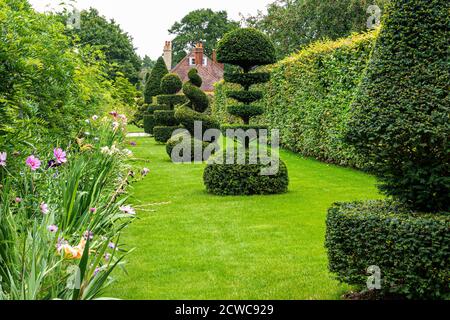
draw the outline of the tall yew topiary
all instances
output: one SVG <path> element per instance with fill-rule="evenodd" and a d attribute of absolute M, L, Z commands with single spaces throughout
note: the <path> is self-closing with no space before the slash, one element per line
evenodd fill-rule
<path fill-rule="evenodd" d="M 161 85 L 161 81 L 164 76 L 169 72 L 164 61 L 164 60 L 161 56 L 157 61 L 148 78 L 146 82 L 145 87 L 144 93 L 145 103 L 150 104 L 153 102 L 153 97 L 162 94 Z"/>
<path fill-rule="evenodd" d="M 203 81 L 199 75 L 197 69 L 193 68 L 188 72 L 188 80 L 182 87 L 184 95 L 189 101 L 175 110 L 175 118 L 189 133 L 189 139 L 183 133 L 172 138 L 167 142 L 166 149 L 168 155 L 171 156 L 173 148 L 181 143 L 190 143 L 190 147 L 185 149 L 191 149 L 191 155 L 190 160 L 195 160 L 194 147 L 194 137 L 195 133 L 194 126 L 195 122 L 197 121 L 202 123 L 202 133 L 209 129 L 219 128 L 219 124 L 214 121 L 211 116 L 205 114 L 210 102 L 208 96 L 200 88 Z M 203 149 L 210 144 L 207 142 L 202 142 Z"/>
<path fill-rule="evenodd" d="M 261 32 L 251 28 L 246 28 L 233 31 L 225 35 L 218 45 L 217 56 L 219 62 L 234 65 L 240 67 L 239 71 L 225 74 L 225 81 L 241 85 L 242 90 L 229 91 L 226 95 L 240 103 L 228 107 L 227 110 L 230 114 L 241 118 L 244 124 L 230 125 L 222 125 L 222 130 L 228 133 L 228 129 L 234 129 L 234 133 L 254 129 L 258 135 L 262 126 L 254 126 L 250 124 L 251 118 L 264 113 L 264 108 L 254 103 L 263 98 L 263 92 L 255 90 L 250 90 L 253 85 L 268 82 L 271 74 L 263 72 L 252 72 L 255 68 L 276 62 L 275 48 L 270 39 Z M 236 144 L 224 152 L 227 161 L 209 163 L 205 169 L 203 178 L 205 186 L 208 192 L 218 195 L 242 195 L 283 193 L 287 191 L 289 182 L 287 168 L 283 161 L 279 160 L 277 170 L 273 170 L 273 174 L 263 175 L 261 170 L 267 167 L 266 162 L 271 157 L 260 154 L 257 155 L 255 161 L 250 161 L 252 157 L 249 152 L 250 136 L 244 136 L 244 147 L 245 155 L 241 155 L 244 161 L 239 161 L 239 155 L 232 160 L 227 153 L 231 150 L 236 149 Z M 259 146 L 261 151 L 265 146 Z"/>
<path fill-rule="evenodd" d="M 354 103 L 346 139 L 355 146 L 360 153 L 373 163 L 380 182 L 380 190 L 418 211 L 448 211 L 450 202 L 450 182 L 449 171 L 450 103 L 448 93 L 448 85 L 450 81 L 448 61 L 448 50 L 449 40 L 448 31 L 450 2 L 442 0 L 392 0 L 358 96 Z"/>
<path fill-rule="evenodd" d="M 217 56 L 219 62 L 239 66 L 242 70 L 239 72 L 225 74 L 225 81 L 242 85 L 243 90 L 227 92 L 227 96 L 235 100 L 241 104 L 229 106 L 227 110 L 230 114 L 241 118 L 244 124 L 243 128 L 249 129 L 250 119 L 264 113 L 264 108 L 254 103 L 263 98 L 262 91 L 250 90 L 250 86 L 270 81 L 270 74 L 265 72 L 251 73 L 249 72 L 256 67 L 269 64 L 276 62 L 276 57 L 274 45 L 268 37 L 255 29 L 249 28 L 244 29 L 238 29 L 225 35 L 218 45 Z"/>
<path fill-rule="evenodd" d="M 154 120 L 153 134 L 156 141 L 162 143 L 166 143 L 170 138 L 175 130 L 179 128 L 179 123 L 174 116 L 174 110 L 175 106 L 182 104 L 186 101 L 185 96 L 176 94 L 182 89 L 182 82 L 178 75 L 171 73 L 164 75 L 161 81 L 161 91 L 163 94 L 156 96 L 156 104 L 149 107 L 153 109 L 153 122 Z"/>

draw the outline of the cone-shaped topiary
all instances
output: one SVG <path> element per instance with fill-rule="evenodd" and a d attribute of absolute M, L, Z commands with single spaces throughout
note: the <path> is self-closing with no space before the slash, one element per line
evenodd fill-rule
<path fill-rule="evenodd" d="M 153 97 L 162 94 L 161 87 L 161 80 L 168 72 L 164 59 L 161 56 L 157 61 L 148 78 L 145 85 L 144 95 L 145 103 L 152 104 L 153 100 Z"/>
<path fill-rule="evenodd" d="M 174 116 L 174 109 L 176 105 L 182 104 L 186 101 L 186 97 L 182 95 L 177 95 L 183 85 L 177 74 L 166 74 L 161 81 L 161 90 L 162 94 L 156 97 L 157 104 L 150 107 L 154 110 L 152 119 L 146 120 L 149 122 L 153 121 L 153 134 L 156 142 L 165 143 L 170 139 L 174 130 L 179 129 L 179 123 Z"/>
<path fill-rule="evenodd" d="M 200 88 L 202 84 L 202 80 L 198 73 L 197 69 L 193 68 L 188 73 L 189 80 L 183 86 L 183 92 L 189 101 L 185 104 L 177 108 L 175 112 L 175 117 L 178 122 L 182 124 L 185 129 L 189 132 L 191 138 L 190 141 L 182 134 L 172 138 L 167 143 L 166 150 L 169 156 L 172 156 L 172 151 L 175 146 L 181 144 L 191 144 L 193 152 L 194 141 L 194 123 L 198 121 L 202 122 L 203 134 L 207 129 L 219 128 L 219 124 L 208 115 L 205 112 L 209 106 L 209 98 Z M 206 142 L 202 142 L 203 149 L 210 144 Z M 191 153 L 191 160 L 194 160 L 194 152 Z"/>
<path fill-rule="evenodd" d="M 263 92 L 254 90 L 250 91 L 251 86 L 269 81 L 270 73 L 249 73 L 254 67 L 270 64 L 276 61 L 274 45 L 268 37 L 255 29 L 249 28 L 245 29 L 238 29 L 225 35 L 218 45 L 217 54 L 218 62 L 239 66 L 242 71 L 224 75 L 227 82 L 240 84 L 244 89 L 240 91 L 232 91 L 227 93 L 228 97 L 241 103 L 227 107 L 229 113 L 242 119 L 243 124 L 233 125 L 223 125 L 221 130 L 231 129 L 235 130 L 240 129 L 244 130 L 255 129 L 257 134 L 264 127 L 250 125 L 251 118 L 264 113 L 264 108 L 254 103 L 263 98 Z M 208 192 L 219 195 L 230 195 L 273 194 L 286 192 L 288 187 L 288 174 L 286 165 L 280 160 L 278 170 L 270 175 L 262 175 L 262 169 L 266 167 L 268 157 L 258 156 L 255 164 L 251 164 L 247 161 L 243 164 L 238 162 L 238 157 L 234 157 L 234 163 L 209 163 L 204 172 L 204 183 Z M 246 153 L 246 160 L 250 159 L 248 150 L 251 140 L 247 136 L 244 140 L 244 146 Z"/>
<path fill-rule="evenodd" d="M 448 31 L 450 2 L 442 0 L 412 0 L 408 1 L 392 0 L 386 16 L 357 99 L 354 103 L 347 136 L 347 140 L 354 145 L 360 153 L 373 163 L 377 175 L 381 183 L 379 188 L 386 194 L 392 196 L 414 209 L 424 211 L 448 211 L 450 203 L 449 153 L 450 147 L 450 128 L 449 124 L 450 104 L 448 85 L 450 81 L 448 62 L 448 50 L 449 38 Z"/>

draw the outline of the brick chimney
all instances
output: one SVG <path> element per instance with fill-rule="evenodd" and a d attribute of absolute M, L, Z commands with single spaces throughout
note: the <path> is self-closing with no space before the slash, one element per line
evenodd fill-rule
<path fill-rule="evenodd" d="M 170 71 L 172 68 L 172 45 L 171 41 L 166 41 L 165 43 L 163 57 L 164 60 L 167 68 Z"/>
<path fill-rule="evenodd" d="M 204 50 L 202 42 L 198 42 L 195 47 L 194 49 L 194 53 L 195 63 L 197 65 L 203 65 L 203 60 Z"/>

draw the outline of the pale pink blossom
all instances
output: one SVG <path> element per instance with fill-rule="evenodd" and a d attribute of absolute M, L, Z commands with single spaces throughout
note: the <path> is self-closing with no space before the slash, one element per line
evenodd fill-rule
<path fill-rule="evenodd" d="M 26 165 L 28 165 L 32 171 L 35 171 L 40 168 L 41 164 L 41 161 L 33 155 L 30 155 L 26 160 Z"/>
<path fill-rule="evenodd" d="M 94 121 L 98 120 L 98 116 L 97 115 L 93 115 L 92 118 L 93 122 Z"/>
<path fill-rule="evenodd" d="M 67 162 L 66 153 L 61 148 L 58 148 L 54 149 L 54 155 L 58 164 L 62 164 Z"/>
<path fill-rule="evenodd" d="M 115 111 L 112 111 L 108 113 L 115 118 L 117 118 L 119 114 L 117 114 L 119 113 Z"/>
<path fill-rule="evenodd" d="M 115 120 L 112 124 L 113 130 L 117 130 L 119 128 L 120 124 L 116 121 Z"/>
<path fill-rule="evenodd" d="M 16 203 L 21 203 L 22 202 L 22 198 L 18 197 L 16 197 L 15 200 Z"/>
<path fill-rule="evenodd" d="M 6 165 L 7 153 L 5 152 L 0 152 L 0 166 L 1 166 L 5 167 Z"/>
<path fill-rule="evenodd" d="M 124 213 L 132 215 L 135 215 L 136 214 L 135 209 L 128 205 L 126 206 L 122 206 L 118 209 Z"/>
<path fill-rule="evenodd" d="M 51 225 L 47 227 L 48 231 L 52 233 L 56 233 L 58 231 L 58 227 L 55 225 Z"/>
<path fill-rule="evenodd" d="M 48 205 L 45 203 L 43 201 L 40 205 L 40 209 L 43 214 L 48 214 L 49 212 Z"/>
<path fill-rule="evenodd" d="M 93 207 L 88 210 L 92 213 L 96 213 L 97 209 L 98 208 Z"/>

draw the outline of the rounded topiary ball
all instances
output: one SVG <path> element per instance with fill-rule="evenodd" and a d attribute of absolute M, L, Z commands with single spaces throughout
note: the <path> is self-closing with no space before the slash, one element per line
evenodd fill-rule
<path fill-rule="evenodd" d="M 169 73 L 162 78 L 161 83 L 161 89 L 164 94 L 174 94 L 178 93 L 181 89 L 183 84 L 179 76 L 173 73 Z"/>
<path fill-rule="evenodd" d="M 242 29 L 237 29 L 226 34 L 218 44 L 217 53 L 218 62 L 238 65 L 247 70 L 255 66 L 271 64 L 276 62 L 276 53 L 275 48 L 270 38 L 258 30 L 251 28 L 246 28 Z"/>

